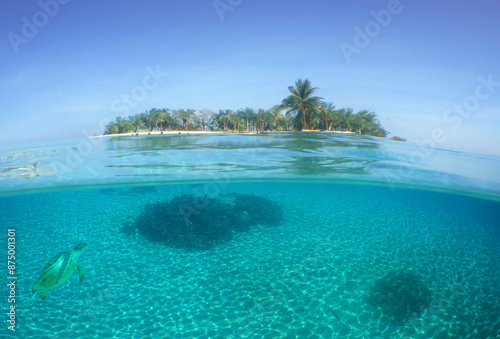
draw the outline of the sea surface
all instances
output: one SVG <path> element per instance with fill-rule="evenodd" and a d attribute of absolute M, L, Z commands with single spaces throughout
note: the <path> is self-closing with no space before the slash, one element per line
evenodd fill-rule
<path fill-rule="evenodd" d="M 500 158 L 352 134 L 297 132 L 293 133 L 131 136 L 80 139 L 0 150 L 0 238 L 2 245 L 2 338 L 450 338 L 500 338 Z M 243 231 L 233 231 L 230 238 L 200 249 L 164 242 L 160 234 L 145 236 L 139 228 L 164 224 L 165 208 L 181 197 L 193 200 L 180 226 L 192 225 L 197 215 L 226 228 L 229 212 L 252 226 Z M 86 279 L 79 285 L 77 271 L 67 282 L 50 291 L 45 301 L 37 296 L 30 305 L 33 284 L 51 258 L 61 252 L 70 251 L 79 242 L 86 242 L 89 248 L 77 259 L 86 265 Z M 416 285 L 401 279 L 388 293 L 399 293 L 400 304 L 374 305 L 371 301 L 378 285 L 395 272 L 406 272 L 429 291 L 425 304 L 399 322 L 386 316 L 417 290 Z M 15 332 L 8 329 L 9 297 L 8 232 L 15 229 Z M 269 215 L 281 217 L 278 223 L 267 222 Z M 237 210 L 246 201 L 251 205 L 247 211 Z"/>

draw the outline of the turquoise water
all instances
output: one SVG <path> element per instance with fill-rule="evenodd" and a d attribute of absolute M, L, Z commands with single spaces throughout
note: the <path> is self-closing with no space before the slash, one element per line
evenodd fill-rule
<path fill-rule="evenodd" d="M 2 154 L 0 171 L 0 219 L 2 243 L 6 249 L 7 229 L 16 229 L 16 335 L 4 325 L 0 334 L 20 338 L 498 338 L 500 333 L 500 158 L 431 148 L 362 136 L 324 133 L 295 133 L 258 135 L 188 135 L 106 138 L 73 141 L 29 149 L 12 149 Z M 175 247 L 149 240 L 131 227 L 149 204 L 166 203 L 184 194 L 205 201 L 216 199 L 229 205 L 235 195 L 263 197 L 277 204 L 283 215 L 279 225 L 255 224 L 246 232 L 234 232 L 231 240 L 203 250 Z M 401 323 L 390 322 L 381 309 L 366 302 L 376 281 L 397 269 L 416 275 L 430 290 L 431 303 Z M 64 285 L 50 291 L 45 301 L 37 297 L 30 305 L 31 286 L 47 262 L 58 252 L 69 250 L 82 240 L 88 243 L 88 250 L 79 258 L 88 267 L 85 281 L 79 286 L 76 272 Z M 209 210 L 210 205 L 192 205 L 200 212 Z M 9 305 L 5 296 L 1 302 L 6 314 Z"/>

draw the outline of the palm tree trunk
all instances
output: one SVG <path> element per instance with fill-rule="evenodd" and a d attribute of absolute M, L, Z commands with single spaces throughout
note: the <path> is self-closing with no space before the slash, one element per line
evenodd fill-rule
<path fill-rule="evenodd" d="M 306 122 L 306 120 L 305 109 L 302 110 L 303 114 L 303 118 L 304 122 L 303 130 L 306 129 L 307 129 Z"/>

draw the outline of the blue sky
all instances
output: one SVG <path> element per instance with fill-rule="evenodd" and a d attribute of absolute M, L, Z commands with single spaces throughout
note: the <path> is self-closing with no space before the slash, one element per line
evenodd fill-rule
<path fill-rule="evenodd" d="M 153 107 L 208 109 L 270 108 L 288 95 L 287 88 L 300 78 L 310 80 L 321 96 L 338 107 L 351 107 L 355 110 L 368 109 L 377 113 L 382 125 L 394 135 L 405 137 L 410 141 L 475 152 L 500 155 L 500 2 L 496 0 L 471 1 L 393 0 L 388 1 L 306 0 L 194 0 L 94 1 L 60 0 L 22 1 L 6 0 L 0 3 L 0 97 L 0 147 L 14 144 L 33 143 L 71 137 L 84 137 L 118 115 L 132 115 Z"/>

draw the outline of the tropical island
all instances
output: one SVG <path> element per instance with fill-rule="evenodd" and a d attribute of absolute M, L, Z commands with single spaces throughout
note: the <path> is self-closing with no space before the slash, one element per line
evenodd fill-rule
<path fill-rule="evenodd" d="M 323 98 L 314 95 L 319 88 L 313 87 L 308 79 L 304 80 L 298 79 L 294 86 L 287 87 L 291 94 L 282 100 L 281 104 L 273 106 L 269 109 L 261 109 L 243 108 L 236 111 L 228 109 L 220 109 L 217 114 L 208 109 L 197 110 L 191 109 L 172 110 L 165 108 L 160 109 L 156 108 L 126 118 L 118 117 L 113 121 L 106 125 L 104 135 L 127 133 L 138 134 L 140 130 L 150 134 L 155 131 L 161 134 L 166 131 L 235 132 L 257 133 L 287 131 L 304 131 L 308 130 L 355 133 L 380 137 L 385 137 L 389 134 L 381 125 L 374 112 L 367 110 L 362 110 L 356 113 L 350 108 L 342 108 L 338 109 L 330 102 L 326 102 Z M 394 136 L 393 140 L 405 140 Z"/>

